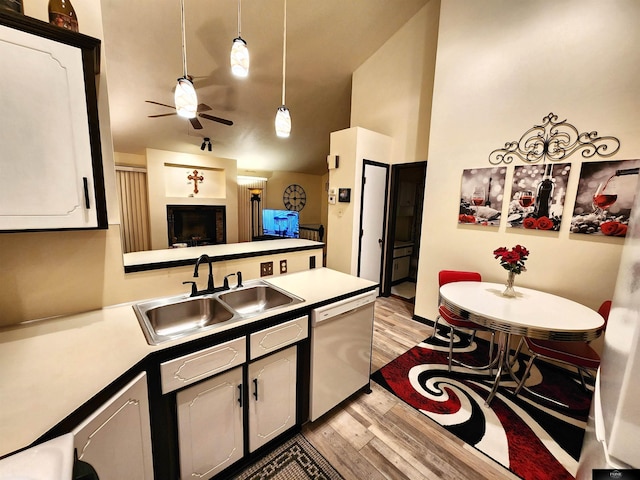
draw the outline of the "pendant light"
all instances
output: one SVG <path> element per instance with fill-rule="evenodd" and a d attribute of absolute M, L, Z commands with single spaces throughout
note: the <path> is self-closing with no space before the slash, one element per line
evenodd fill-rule
<path fill-rule="evenodd" d="M 247 77 L 249 70 L 249 53 L 246 42 L 241 37 L 241 0 L 238 0 L 238 36 L 233 41 L 230 56 L 230 62 L 233 75 L 240 77 Z"/>
<path fill-rule="evenodd" d="M 191 80 L 187 75 L 186 44 L 185 21 L 184 0 L 181 0 L 181 15 L 182 37 L 183 76 L 177 80 L 174 99 L 177 112 L 181 117 L 192 119 L 196 117 L 198 101 L 195 89 Z"/>
<path fill-rule="evenodd" d="M 291 129 L 291 119 L 289 110 L 285 104 L 285 89 L 286 67 L 286 23 L 287 25 L 286 16 L 286 0 L 284 0 L 284 18 L 283 41 L 283 64 L 282 87 L 282 105 L 278 107 L 275 119 L 275 128 L 277 136 L 285 138 L 289 137 Z"/>

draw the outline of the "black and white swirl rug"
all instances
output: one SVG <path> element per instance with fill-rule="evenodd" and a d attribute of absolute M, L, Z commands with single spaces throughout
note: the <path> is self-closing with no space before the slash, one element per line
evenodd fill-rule
<path fill-rule="evenodd" d="M 520 477 L 527 480 L 562 479 L 573 479 L 576 472 L 592 395 L 582 389 L 578 378 L 566 370 L 551 366 L 539 361 L 534 364 L 527 386 L 533 390 L 566 403 L 570 408 L 558 407 L 551 403 L 538 400 L 524 392 L 514 397 L 515 382 L 504 378 L 490 406 L 484 405 L 494 380 L 487 370 L 477 371 L 454 365 L 451 373 L 447 372 L 448 338 L 439 335 L 434 339 L 426 339 L 373 374 L 372 379 L 411 406 Z M 467 337 L 460 336 L 455 339 L 453 356 L 470 365 L 487 364 L 489 342 L 479 339 L 470 345 Z M 523 371 L 528 356 L 522 354 L 513 367 L 516 374 Z"/>

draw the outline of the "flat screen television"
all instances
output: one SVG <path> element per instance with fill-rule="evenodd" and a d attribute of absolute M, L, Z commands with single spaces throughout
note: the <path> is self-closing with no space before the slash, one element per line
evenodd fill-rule
<path fill-rule="evenodd" d="M 263 235 L 268 236 L 275 236 L 289 238 L 299 238 L 299 213 L 296 211 L 269 209 L 263 209 L 262 213 L 263 227 Z"/>

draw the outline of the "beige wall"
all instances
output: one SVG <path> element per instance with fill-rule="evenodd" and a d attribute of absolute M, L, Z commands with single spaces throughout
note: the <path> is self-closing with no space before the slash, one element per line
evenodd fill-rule
<path fill-rule="evenodd" d="M 351 125 L 365 128 L 392 137 L 393 141 L 390 163 L 403 163 L 426 160 L 427 156 L 431 110 L 431 93 L 433 85 L 437 39 L 439 8 L 440 0 L 431 0 L 388 41 L 360 67 L 353 73 L 352 92 Z"/>
<path fill-rule="evenodd" d="M 575 300 L 595 309 L 603 300 L 612 296 L 621 252 L 622 239 L 569 234 L 569 225 L 581 162 L 579 154 L 569 158 L 573 163 L 566 196 L 565 217 L 559 233 L 507 229 L 504 224 L 497 228 L 478 228 L 456 224 L 462 169 L 489 166 L 487 158 L 490 152 L 519 137 L 551 111 L 567 119 L 582 132 L 596 130 L 601 135 L 613 135 L 621 140 L 622 148 L 612 159 L 640 158 L 640 112 L 637 107 L 640 70 L 639 42 L 640 4 L 634 0 L 608 2 L 579 0 L 523 2 L 500 0 L 478 2 L 443 0 L 441 11 L 421 248 L 415 314 L 434 319 L 437 307 L 437 271 L 446 268 L 479 270 L 487 281 L 504 282 L 507 275 L 490 253 L 497 247 L 524 244 L 531 252 L 526 272 L 516 278 L 516 284 L 552 292 Z M 511 165 L 507 173 L 508 180 L 513 170 Z"/>
<path fill-rule="evenodd" d="M 392 141 L 390 137 L 358 127 L 355 127 L 331 133 L 330 148 L 330 155 L 339 157 L 339 168 L 329 170 L 329 189 L 351 188 L 351 201 L 347 203 L 337 202 L 328 206 L 327 267 L 353 275 L 357 275 L 357 262 L 358 258 L 360 219 L 359 215 L 361 204 L 363 163 L 365 159 L 381 163 L 390 163 Z"/>
<path fill-rule="evenodd" d="M 290 184 L 298 184 L 305 190 L 307 201 L 304 207 L 300 212 L 300 224 L 326 224 L 326 216 L 323 217 L 322 206 L 323 202 L 324 184 L 322 180 L 323 176 L 290 172 L 274 171 L 268 180 L 267 185 L 267 197 L 263 207 L 273 209 L 284 209 L 283 196 L 284 191 Z"/>

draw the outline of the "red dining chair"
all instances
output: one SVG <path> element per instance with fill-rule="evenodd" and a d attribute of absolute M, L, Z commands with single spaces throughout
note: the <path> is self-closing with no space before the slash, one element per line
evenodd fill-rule
<path fill-rule="evenodd" d="M 596 351 L 586 342 L 543 340 L 522 337 L 516 351 L 516 357 L 519 352 L 523 343 L 527 345 L 531 355 L 521 380 L 514 392 L 516 396 L 524 386 L 534 362 L 538 358 L 542 358 L 565 364 L 576 368 L 580 377 L 582 387 L 587 391 L 584 375 L 586 374 L 593 378 L 589 370 L 597 370 L 600 363 L 600 358 Z M 607 300 L 602 303 L 597 312 L 606 320 L 602 329 L 606 329 L 607 322 L 611 308 L 611 301 Z M 560 404 L 560 402 L 544 397 L 548 400 Z"/>
<path fill-rule="evenodd" d="M 495 359 L 493 359 L 493 350 L 495 335 L 494 331 L 468 320 L 466 320 L 454 313 L 445 306 L 440 304 L 439 309 L 439 314 L 436 318 L 434 325 L 434 331 L 431 337 L 432 339 L 437 334 L 438 324 L 440 319 L 444 320 L 450 329 L 449 336 L 449 346 L 448 371 L 451 373 L 452 363 L 475 370 L 491 369 L 495 363 Z M 489 364 L 481 366 L 472 366 L 453 359 L 453 354 L 454 332 L 458 329 L 465 329 L 471 331 L 470 338 L 470 344 L 474 343 L 476 331 L 486 331 L 491 332 L 491 340 L 489 354 Z M 481 274 L 477 272 L 473 272 L 450 270 L 443 270 L 439 272 L 439 287 L 448 283 L 464 281 L 481 281 Z"/>

